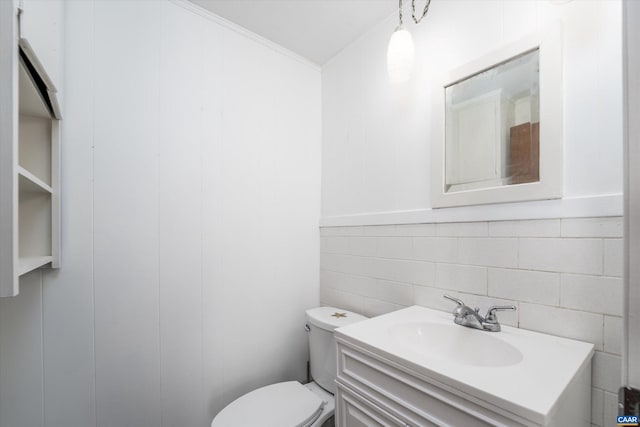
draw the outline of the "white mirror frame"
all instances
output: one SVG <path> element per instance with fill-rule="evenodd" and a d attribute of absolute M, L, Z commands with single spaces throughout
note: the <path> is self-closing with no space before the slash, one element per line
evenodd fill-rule
<path fill-rule="evenodd" d="M 432 150 L 431 154 L 432 176 L 431 198 L 433 208 L 500 203 L 561 198 L 563 185 L 562 110 L 562 46 L 561 27 L 558 23 L 490 53 L 450 72 L 440 80 L 435 91 L 433 108 L 435 125 L 431 131 Z M 539 49 L 540 69 L 539 73 L 540 95 L 540 138 L 539 181 L 535 182 L 447 193 L 445 179 L 445 111 L 446 105 L 445 88 L 536 48 Z"/>

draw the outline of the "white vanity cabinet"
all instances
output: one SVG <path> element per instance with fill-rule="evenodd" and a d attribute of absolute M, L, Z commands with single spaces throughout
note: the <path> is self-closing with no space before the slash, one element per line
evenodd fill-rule
<path fill-rule="evenodd" d="M 337 410 L 338 418 L 337 425 L 357 427 L 406 427 L 409 425 L 401 419 L 391 414 L 385 410 L 379 405 L 374 404 L 360 397 L 358 393 L 352 391 L 344 385 L 338 383 L 336 400 L 341 406 Z"/>
<path fill-rule="evenodd" d="M 24 1 L 25 11 L 21 11 L 21 1 L 0 1 L 0 101 L 0 297 L 14 296 L 19 293 L 20 276 L 43 266 L 59 267 L 60 229 L 60 124 L 61 116 L 56 87 L 45 66 L 50 64 L 54 77 L 59 78 L 60 65 L 59 60 L 59 29 L 62 11 L 60 1 Z M 51 20 L 50 14 L 60 17 L 55 19 L 55 25 L 46 25 L 41 22 Z M 42 52 L 43 61 L 36 50 Z M 50 29 L 59 26 L 55 31 Z"/>
<path fill-rule="evenodd" d="M 594 345 L 505 326 L 501 332 L 487 332 L 455 325 L 450 314 L 415 306 L 336 329 L 337 366 L 336 423 L 338 427 L 380 426 L 424 427 L 439 426 L 462 427 L 521 427 L 525 426 L 582 427 L 590 424 L 591 360 Z"/>
<path fill-rule="evenodd" d="M 385 358 L 347 341 L 338 339 L 338 375 L 337 380 L 339 392 L 336 401 L 338 427 L 351 427 L 363 425 L 415 427 L 440 426 L 470 427 L 491 426 L 514 427 L 536 425 L 490 405 L 481 404 L 475 399 L 432 379 L 426 378 Z M 371 411 L 369 416 L 381 418 L 379 414 L 385 414 L 386 418 L 379 424 L 357 424 L 356 411 Z"/>

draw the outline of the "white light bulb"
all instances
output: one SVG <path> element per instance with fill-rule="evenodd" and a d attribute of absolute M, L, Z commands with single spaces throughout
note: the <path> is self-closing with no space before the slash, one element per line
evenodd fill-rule
<path fill-rule="evenodd" d="M 387 57 L 387 63 L 389 78 L 392 83 L 402 83 L 408 81 L 411 75 L 414 61 L 414 47 L 412 37 L 403 25 L 399 25 L 395 30 L 391 37 L 388 48 Z"/>

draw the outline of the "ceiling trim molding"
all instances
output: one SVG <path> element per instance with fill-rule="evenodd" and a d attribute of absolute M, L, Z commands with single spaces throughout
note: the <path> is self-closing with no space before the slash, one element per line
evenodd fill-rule
<path fill-rule="evenodd" d="M 320 73 L 322 69 L 321 66 L 282 46 L 247 29 L 224 18 L 188 0 L 169 0 L 170 2 L 199 15 L 229 29 L 254 41 L 276 52 L 295 60 L 300 63 Z"/>

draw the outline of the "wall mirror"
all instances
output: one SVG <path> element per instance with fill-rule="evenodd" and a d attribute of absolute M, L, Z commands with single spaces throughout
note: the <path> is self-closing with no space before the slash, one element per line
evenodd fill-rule
<path fill-rule="evenodd" d="M 442 128 L 433 140 L 433 159 L 434 181 L 432 198 L 434 207 L 456 206 L 529 200 L 561 197 L 562 181 L 561 50 L 559 25 L 538 34 L 532 35 L 489 54 L 451 72 L 440 83 L 436 111 L 440 111 Z"/>

